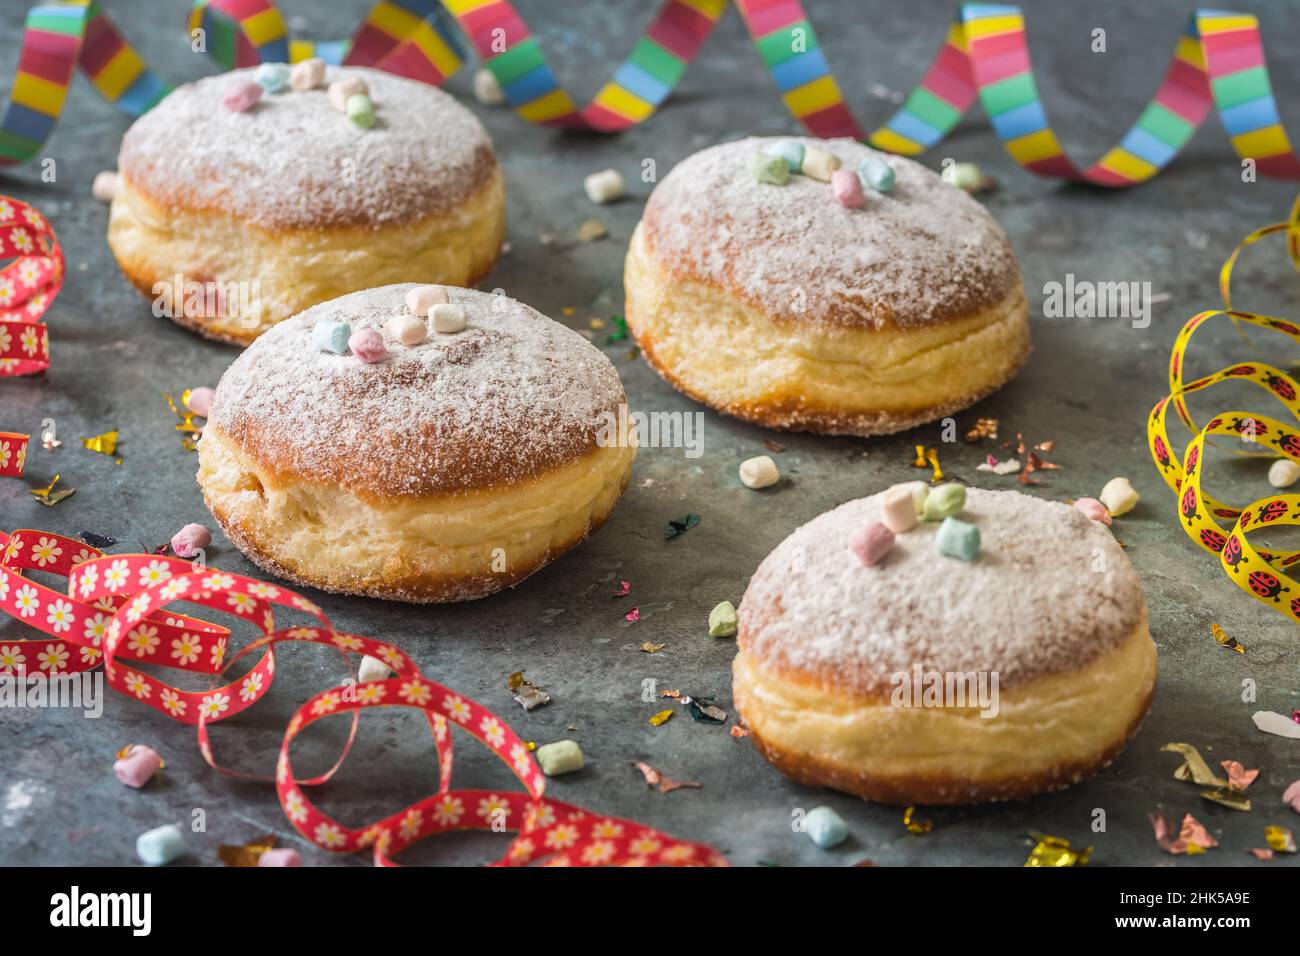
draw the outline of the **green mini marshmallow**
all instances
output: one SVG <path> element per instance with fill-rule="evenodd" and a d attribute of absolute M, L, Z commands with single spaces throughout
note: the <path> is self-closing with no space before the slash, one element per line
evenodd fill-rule
<path fill-rule="evenodd" d="M 556 776 L 580 770 L 584 767 L 584 758 L 580 747 L 576 741 L 566 739 L 541 746 L 535 751 L 535 756 L 543 772 L 548 776 Z"/>
<path fill-rule="evenodd" d="M 755 153 L 751 160 L 751 172 L 756 182 L 777 185 L 785 185 L 790 177 L 789 165 L 783 157 L 759 153 Z"/>
<path fill-rule="evenodd" d="M 723 601 L 715 606 L 710 612 L 708 620 L 709 626 L 709 636 L 714 637 L 733 637 L 737 632 L 737 614 L 736 609 L 730 601 Z"/>
<path fill-rule="evenodd" d="M 368 96 L 362 93 L 356 93 L 346 98 L 346 116 L 356 125 L 365 128 L 373 127 L 375 120 L 375 115 L 373 103 Z"/>
<path fill-rule="evenodd" d="M 922 514 L 924 521 L 940 521 L 961 512 L 966 502 L 966 487 L 960 483 L 950 482 L 931 489 L 925 499 Z"/>

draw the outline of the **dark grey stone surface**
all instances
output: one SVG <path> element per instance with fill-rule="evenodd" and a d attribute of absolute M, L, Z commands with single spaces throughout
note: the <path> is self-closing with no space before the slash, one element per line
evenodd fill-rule
<path fill-rule="evenodd" d="M 421 607 L 321 596 L 338 626 L 399 641 L 430 675 L 498 710 L 528 740 L 579 739 L 589 767 L 551 784 L 552 795 L 718 845 L 735 863 L 1021 864 L 1033 830 L 1094 844 L 1096 865 L 1257 865 L 1244 849 L 1263 845 L 1265 824 L 1299 822 L 1279 794 L 1300 772 L 1300 744 L 1256 732 L 1250 712 L 1300 707 L 1296 627 L 1243 595 L 1179 530 L 1173 502 L 1144 452 L 1143 417 L 1163 392 L 1169 345 L 1186 317 L 1217 304 L 1216 269 L 1242 234 L 1283 217 L 1296 187 L 1268 180 L 1246 185 L 1215 117 L 1167 174 L 1136 190 L 1114 193 L 1038 180 L 1016 168 L 978 113 L 922 161 L 936 168 L 944 156 L 979 162 L 1004 185 L 986 200 L 1022 255 L 1036 348 L 1026 369 L 1005 389 L 958 419 L 999 416 L 1004 434 L 1054 440 L 1061 467 L 1032 492 L 1057 499 L 1097 493 L 1110 476 L 1129 475 L 1144 499 L 1116 528 L 1146 584 L 1162 672 L 1153 711 L 1134 742 L 1113 766 L 1073 790 L 1023 803 L 933 811 L 934 832 L 918 839 L 902 828 L 899 810 L 789 784 L 745 742 L 682 715 L 651 729 L 641 682 L 717 697 L 729 711 L 732 641 L 708 638 L 704 618 L 718 600 L 738 601 L 757 562 L 796 526 L 832 506 L 918 474 L 909 465 L 913 443 L 938 441 L 938 426 L 871 441 L 774 434 L 706 412 L 705 456 L 688 461 L 675 449 L 643 449 L 628 492 L 601 533 L 515 590 L 467 606 Z M 46 155 L 57 161 L 57 182 L 41 183 L 36 164 L 0 173 L 0 189 L 37 204 L 53 221 L 68 255 L 69 279 L 50 316 L 55 364 L 45 377 L 0 382 L 0 427 L 37 433 L 44 418 L 54 418 L 65 446 L 52 454 L 35 447 L 27 472 L 34 485 L 58 471 L 77 494 L 50 511 L 30 500 L 23 481 L 0 481 L 0 526 L 113 534 L 125 549 L 164 542 L 182 523 L 207 520 L 190 456 L 181 450 L 160 393 L 216 382 L 235 353 L 156 318 L 119 273 L 103 239 L 107 211 L 88 195 L 93 174 L 110 167 L 126 123 L 79 77 Z M 486 282 L 576 326 L 621 312 L 621 255 L 649 188 L 637 181 L 642 158 L 654 158 L 661 174 L 696 149 L 743 134 L 797 132 L 731 10 L 665 111 L 643 127 L 615 137 L 552 133 L 471 102 L 467 72 L 450 84 L 490 126 L 508 177 L 511 252 Z M 129 865 L 137 833 L 204 808 L 208 831 L 192 838 L 189 862 L 214 863 L 216 846 L 273 830 L 314 864 L 365 864 L 305 847 L 287 824 L 269 785 L 220 777 L 202 764 L 190 732 L 115 695 L 97 722 L 64 711 L 0 713 L 0 862 Z M 1029 36 L 1045 104 L 1072 156 L 1089 162 L 1120 137 L 1157 85 L 1187 15 L 1181 2 L 1028 3 Z M 900 90 L 917 81 L 942 39 L 954 5 L 942 0 L 895 5 L 809 0 L 810 11 L 853 107 L 866 124 L 884 121 L 890 104 L 867 93 L 873 82 Z M 317 799 L 347 822 L 369 821 L 436 787 L 436 763 L 418 720 L 384 714 L 365 720 L 355 754 Z M 581 96 L 593 94 L 651 16 L 650 3 L 546 4 L 520 3 L 564 81 Z M 234 766 L 268 773 L 286 717 L 302 698 L 346 676 L 338 657 L 299 647 L 284 653 L 275 693 L 250 714 L 214 731 L 218 753 Z M 1116 320 L 1044 321 L 1042 287 L 1072 272 L 1081 279 L 1147 281 L 1167 298 L 1145 331 Z M 106 7 L 154 66 L 175 83 L 212 71 L 185 43 L 183 2 L 111 0 Z M 1212 761 L 1233 757 L 1261 770 L 1251 814 L 1203 802 L 1192 786 L 1171 779 L 1178 758 L 1159 752 L 1165 741 L 1191 741 Z M 1274 82 L 1291 130 L 1300 130 L 1300 62 L 1284 55 L 1294 16 L 1283 2 L 1236 2 L 1264 20 Z M 1261 311 L 1294 309 L 1295 279 L 1278 243 L 1258 247 L 1241 267 L 1241 304 Z M 1158 805 L 1198 815 L 1223 844 L 1205 858 L 1172 858 L 1156 849 L 1145 814 Z M 608 347 L 637 409 L 696 411 L 621 345 Z M 114 750 L 132 741 L 156 746 L 169 765 L 144 792 L 126 791 L 110 773 Z M 852 840 L 828 853 L 791 831 L 792 810 L 830 803 L 850 822 Z M 762 451 L 765 437 L 783 442 L 781 486 L 758 494 L 738 484 L 736 464 Z M 1262 466 L 1217 454 L 1220 495 L 1245 501 L 1266 493 Z M 328 13 L 304 1 L 285 4 L 319 38 L 346 34 L 367 5 L 353 0 Z M 635 184 L 625 202 L 597 209 L 582 196 L 582 176 L 612 164 Z M 501 840 L 455 837 L 411 850 L 412 861 L 479 862 Z M 511 786 L 468 738 L 459 747 L 457 786 Z M 554 695 L 554 704 L 526 715 L 508 698 L 505 676 L 520 668 Z M 945 467 L 983 487 L 1015 484 L 973 470 L 984 450 L 963 444 L 942 448 Z M 13 39 L 27 3 L 6 0 L 0 8 L 0 76 L 11 77 L 18 53 Z M 1273 345 L 1244 346 L 1227 328 L 1204 332 L 1192 368 L 1218 368 L 1206 343 L 1243 358 Z M 640 759 L 704 789 L 650 793 L 628 763 Z M 79 437 L 120 427 L 122 465 L 80 448 Z M 612 236 L 591 246 L 567 241 L 585 218 L 606 221 Z M 663 522 L 692 510 L 704 518 L 684 539 L 664 542 Z M 248 574 L 257 570 L 218 536 L 212 562 Z M 325 766 L 330 739 L 309 735 L 298 764 Z M 1244 657 L 1219 649 L 1207 629 L 1216 620 L 1248 648 Z M 1259 397 L 1215 395 L 1197 408 L 1265 408 Z M 1088 51 L 1093 27 L 1107 29 L 1109 53 Z M 629 600 L 608 596 L 616 577 L 633 582 Z M 1243 680 L 1258 682 L 1258 705 L 1241 702 Z M 1107 812 L 1107 832 L 1089 832 L 1095 808 Z M 668 645 L 654 657 L 636 650 L 648 638 Z M 23 627 L 0 623 L 0 640 L 23 636 Z M 633 603 L 643 612 L 639 624 L 622 619 Z"/>

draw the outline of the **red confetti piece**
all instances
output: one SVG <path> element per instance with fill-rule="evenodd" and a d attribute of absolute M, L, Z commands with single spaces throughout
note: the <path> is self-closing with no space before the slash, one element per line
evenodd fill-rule
<path fill-rule="evenodd" d="M 635 607 L 625 613 L 624 618 L 630 622 L 636 622 L 640 620 L 639 607 Z"/>

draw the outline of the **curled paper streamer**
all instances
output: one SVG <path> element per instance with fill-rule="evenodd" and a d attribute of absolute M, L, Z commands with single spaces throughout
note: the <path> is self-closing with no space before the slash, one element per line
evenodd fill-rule
<path fill-rule="evenodd" d="M 1067 158 L 1045 115 L 1030 64 L 1023 13 L 1013 5 L 965 4 L 959 8 L 942 47 L 923 79 L 885 125 L 868 135 L 850 112 L 802 4 L 795 0 L 734 0 L 761 57 L 789 110 L 813 136 L 861 138 L 881 149 L 914 156 L 940 143 L 978 99 L 1012 158 L 1034 174 L 1113 187 L 1132 186 L 1154 177 L 1176 156 L 1213 108 L 1217 109 L 1237 154 L 1271 177 L 1300 178 L 1300 164 L 1279 121 L 1255 16 L 1200 10 L 1192 15 L 1157 93 L 1121 142 L 1086 169 Z M 226 69 L 317 56 L 336 64 L 372 67 L 437 85 L 461 67 L 464 53 L 448 19 L 453 20 L 503 88 L 508 102 L 528 123 L 616 133 L 645 121 L 663 105 L 725 12 L 728 0 L 667 0 L 621 66 L 587 106 L 581 108 L 559 84 L 536 38 L 508 0 L 379 0 L 349 41 L 314 43 L 290 39 L 284 18 L 271 0 L 196 0 L 190 15 L 190 30 L 202 29 L 208 53 Z M 127 114 L 140 115 L 166 93 L 169 87 L 154 75 L 97 6 L 87 0 L 67 0 L 34 8 L 29 15 L 10 107 L 0 125 L 0 164 L 24 161 L 37 154 L 61 112 L 74 67 L 79 64 L 103 95 Z"/>
<path fill-rule="evenodd" d="M 632 821 L 602 816 L 544 797 L 546 779 L 526 745 L 501 719 L 478 703 L 426 677 L 408 656 L 391 643 L 336 631 L 319 606 L 287 588 L 208 567 L 201 570 L 181 559 L 148 554 L 105 554 L 70 538 L 43 531 L 19 530 L 0 538 L 0 610 L 48 635 L 40 640 L 5 641 L 0 669 L 49 674 L 88 669 L 102 662 L 107 685 L 176 721 L 196 728 L 200 752 L 209 765 L 225 774 L 251 777 L 218 764 L 208 728 L 253 706 L 268 692 L 275 672 L 275 645 L 286 642 L 314 644 L 346 654 L 369 655 L 384 661 L 396 675 L 387 680 L 345 684 L 313 695 L 291 718 L 281 744 L 274 779 L 279 799 L 292 826 L 319 848 L 342 852 L 370 849 L 378 866 L 394 865 L 393 855 L 424 837 L 452 830 L 518 831 L 497 865 L 726 865 L 726 859 L 706 845 L 679 840 Z M 437 792 L 365 826 L 349 826 L 324 813 L 308 799 L 307 788 L 327 781 L 342 764 L 354 738 L 361 711 L 378 707 L 404 707 L 422 711 L 430 728 L 440 763 Z M 459 727 L 489 748 L 515 774 L 525 791 L 452 790 L 453 727 Z M 290 754 L 292 740 L 314 722 L 340 714 L 349 714 L 353 725 L 342 755 L 327 773 L 306 780 L 294 777 Z M 261 633 L 231 655 L 228 629 L 163 610 L 179 599 L 232 615 Z M 254 661 L 252 668 L 216 688 L 186 692 L 139 666 L 152 664 L 221 678 L 247 657 Z M 67 596 L 23 576 L 27 569 L 68 577 Z M 276 611 L 298 613 L 308 623 L 277 630 Z"/>
<path fill-rule="evenodd" d="M 0 262 L 11 260 L 0 272 L 0 377 L 30 375 L 45 371 L 49 367 L 50 357 L 47 325 L 41 320 L 61 288 L 64 276 L 64 256 L 53 231 L 45 217 L 33 207 L 14 198 L 0 195 Z M 0 432 L 0 476 L 21 476 L 25 466 L 29 434 Z"/>
<path fill-rule="evenodd" d="M 1206 439 L 1215 435 L 1248 438 L 1266 452 L 1300 462 L 1300 382 L 1268 362 L 1240 362 L 1190 382 L 1183 382 L 1184 357 L 1193 333 L 1211 319 L 1222 316 L 1286 336 L 1300 343 L 1300 325 L 1278 318 L 1231 308 L 1230 276 L 1241 251 L 1266 236 L 1285 232 L 1292 261 L 1300 268 L 1300 197 L 1296 198 L 1288 221 L 1259 228 L 1242 240 L 1220 269 L 1220 288 L 1225 308 L 1202 312 L 1190 318 L 1177 336 L 1171 356 L 1169 376 L 1170 394 L 1158 402 L 1147 419 L 1148 446 L 1159 473 L 1177 497 L 1180 524 L 1191 539 L 1203 549 L 1217 555 L 1228 576 L 1248 595 L 1300 623 L 1300 582 L 1288 572 L 1300 561 L 1300 551 L 1255 549 L 1247 535 L 1261 529 L 1300 524 L 1300 494 L 1277 494 L 1255 501 L 1242 510 L 1219 501 L 1201 490 Z M 1198 430 L 1187 407 L 1186 396 L 1228 380 L 1249 382 L 1272 396 L 1289 411 L 1291 422 L 1243 410 L 1222 411 Z M 1180 461 L 1174 454 L 1166 425 L 1170 406 L 1193 434 Z"/>

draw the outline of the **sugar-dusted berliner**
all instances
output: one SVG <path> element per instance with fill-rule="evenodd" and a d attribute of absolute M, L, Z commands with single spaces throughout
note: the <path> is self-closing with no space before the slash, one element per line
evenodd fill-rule
<path fill-rule="evenodd" d="M 357 292 L 318 305 L 270 329 L 239 356 L 219 380 L 199 448 L 199 481 L 206 503 L 230 540 L 256 564 L 284 579 L 330 591 L 425 603 L 475 599 L 516 583 L 577 544 L 606 520 L 627 482 L 636 451 L 620 406 L 626 401 L 619 377 L 610 360 L 578 334 L 511 298 L 468 290 L 402 284 Z"/>
<path fill-rule="evenodd" d="M 762 754 L 783 773 L 805 784 L 826 786 L 890 804 L 957 804 L 1025 797 L 1071 785 L 1114 760 L 1149 710 L 1158 669 L 1141 582 L 1111 532 L 1076 509 L 1016 492 L 971 490 L 950 527 L 931 521 L 894 533 L 892 549 L 864 547 L 880 530 L 885 494 L 851 501 L 808 522 L 779 544 L 754 573 L 739 610 L 738 652 L 733 665 L 734 701 Z M 973 527 L 977 551 L 951 547 L 940 553 L 940 535 L 958 540 Z"/>
<path fill-rule="evenodd" d="M 504 181 L 487 133 L 477 119 L 450 96 L 429 85 L 367 68 L 330 68 L 316 87 L 262 93 L 251 106 L 237 96 L 258 87 L 256 69 L 236 70 L 179 87 L 132 125 L 120 145 L 118 184 L 110 212 L 108 242 L 128 280 L 155 302 L 155 311 L 212 338 L 245 345 L 275 323 L 313 305 L 352 291 L 403 281 L 472 285 L 491 270 L 505 235 Z M 373 124 L 367 127 L 364 111 L 353 118 L 330 103 L 347 107 L 345 93 L 359 82 L 366 91 L 359 103 L 370 102 Z"/>
<path fill-rule="evenodd" d="M 625 264 L 626 319 L 650 366 L 682 392 L 721 411 L 769 427 L 834 434 L 869 435 L 897 432 L 965 408 L 1008 381 L 1030 350 L 1026 303 L 1018 261 L 1004 232 L 979 203 L 913 161 L 876 152 L 851 140 L 750 138 L 705 149 L 678 164 L 653 191 L 631 241 Z"/>

